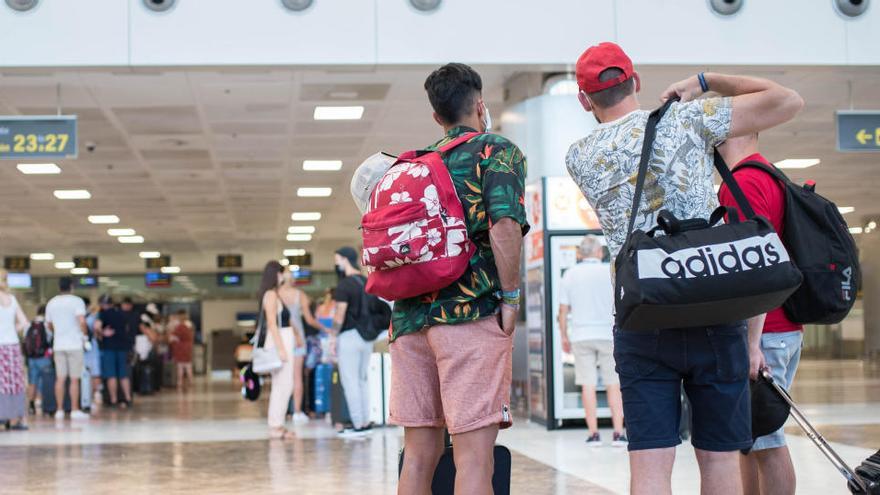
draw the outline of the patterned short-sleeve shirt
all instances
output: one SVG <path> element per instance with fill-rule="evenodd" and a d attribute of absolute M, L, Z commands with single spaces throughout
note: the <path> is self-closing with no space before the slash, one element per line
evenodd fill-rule
<path fill-rule="evenodd" d="M 679 218 L 709 218 L 718 205 L 713 178 L 714 169 L 713 164 L 714 148 L 728 137 L 731 125 L 732 99 L 715 97 L 683 103 L 673 103 L 658 125 L 643 192 L 634 228 L 646 230 L 656 224 L 656 214 L 664 208 Z M 571 146 L 566 157 L 567 170 L 596 212 L 607 240 L 612 257 L 616 257 L 626 239 L 645 128 L 650 111 L 637 110 L 615 121 L 601 124 L 588 135 Z"/>
<path fill-rule="evenodd" d="M 477 248 L 464 274 L 453 284 L 436 292 L 395 302 L 392 317 L 392 338 L 419 331 L 428 326 L 463 323 L 495 314 L 500 303 L 496 293 L 502 289 L 488 233 L 493 224 L 504 218 L 511 218 L 522 226 L 524 235 L 528 229 L 524 205 L 524 184 L 526 173 L 525 158 L 517 146 L 502 136 L 495 134 L 480 134 L 443 156 L 444 163 L 450 172 L 455 188 L 464 208 L 468 233 Z M 475 132 L 471 128 L 460 126 L 451 129 L 443 139 L 427 148 L 433 150 L 468 132 Z"/>

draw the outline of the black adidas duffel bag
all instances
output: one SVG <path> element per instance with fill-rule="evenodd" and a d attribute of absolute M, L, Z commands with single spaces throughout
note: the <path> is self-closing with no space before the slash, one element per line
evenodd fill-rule
<path fill-rule="evenodd" d="M 725 214 L 735 210 L 722 207 L 715 211 L 710 219 L 676 219 L 668 210 L 658 213 L 658 225 L 649 231 L 633 230 L 641 198 L 657 125 L 672 100 L 651 113 L 645 132 L 627 239 L 616 258 L 615 302 L 617 327 L 624 330 L 651 330 L 669 328 L 685 328 L 730 323 L 747 319 L 779 307 L 801 285 L 802 275 L 792 262 L 779 237 L 768 220 L 756 215 L 720 155 L 715 152 L 715 166 L 736 199 L 747 220 L 738 222 L 739 215 L 729 215 L 731 223 L 720 223 Z"/>

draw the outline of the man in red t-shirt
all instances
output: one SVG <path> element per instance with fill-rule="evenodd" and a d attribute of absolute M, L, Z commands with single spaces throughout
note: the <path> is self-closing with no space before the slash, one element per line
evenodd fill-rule
<path fill-rule="evenodd" d="M 775 381 L 787 389 L 791 387 L 800 358 L 803 336 L 803 327 L 789 320 L 781 307 L 749 320 L 749 325 L 763 326 L 763 333 L 759 341 L 750 341 L 750 377 L 755 380 L 760 367 L 768 367 Z M 734 166 L 736 180 L 757 215 L 767 218 L 781 237 L 784 231 L 785 195 L 781 185 L 767 173 L 755 168 L 746 168 L 736 171 L 743 163 L 752 161 L 770 164 L 758 151 L 758 135 L 730 138 L 718 148 L 727 164 Z M 757 438 L 751 452 L 741 458 L 741 471 L 745 493 L 766 494 L 794 494 L 796 486 L 795 472 L 785 440 L 784 430 L 780 429 L 772 434 Z M 718 195 L 721 205 L 739 209 L 733 196 L 726 185 L 722 185 Z"/>

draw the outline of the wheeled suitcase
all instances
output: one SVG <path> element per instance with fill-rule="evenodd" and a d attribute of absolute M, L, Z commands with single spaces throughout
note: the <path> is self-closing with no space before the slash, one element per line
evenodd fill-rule
<path fill-rule="evenodd" d="M 773 390 L 790 406 L 790 414 L 810 439 L 846 479 L 849 490 L 854 494 L 875 495 L 880 495 L 880 451 L 867 459 L 854 471 L 839 455 L 807 419 L 795 403 L 788 392 L 774 381 L 769 372 L 765 370 L 759 376 L 770 385 Z"/>
<path fill-rule="evenodd" d="M 330 401 L 330 409 L 331 421 L 335 424 L 345 425 L 351 423 L 351 420 L 339 372 L 338 367 L 333 367 L 331 380 Z"/>
<path fill-rule="evenodd" d="M 447 446 L 437 465 L 432 482 L 431 495 L 450 495 L 454 494 L 456 470 L 454 463 L 453 448 L 450 437 L 447 432 L 445 436 Z M 500 445 L 496 445 L 493 452 L 494 458 L 494 471 L 492 479 L 493 491 L 494 495 L 509 495 L 511 480 L 511 454 L 508 448 Z M 401 449 L 399 457 L 399 475 L 402 471 L 404 460 L 404 449 Z"/>
<path fill-rule="evenodd" d="M 41 378 L 41 409 L 44 415 L 53 415 L 59 410 L 58 401 L 55 392 L 56 373 L 53 366 L 44 370 Z M 65 391 L 61 406 L 63 411 L 68 413 L 72 410 L 69 392 L 69 379 L 65 381 Z"/>
<path fill-rule="evenodd" d="M 144 361 L 135 365 L 134 370 L 134 374 L 136 379 L 135 388 L 138 394 L 145 395 L 150 395 L 156 391 L 156 379 L 154 366 L 150 362 Z"/>
<path fill-rule="evenodd" d="M 330 411 L 331 393 L 330 395 L 332 384 L 333 366 L 329 364 L 323 363 L 316 366 L 313 372 L 314 376 L 314 412 L 322 414 Z"/>

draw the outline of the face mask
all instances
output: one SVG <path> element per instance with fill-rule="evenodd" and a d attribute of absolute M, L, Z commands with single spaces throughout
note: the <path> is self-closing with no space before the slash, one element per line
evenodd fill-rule
<path fill-rule="evenodd" d="M 484 110 L 482 120 L 482 124 L 484 128 L 484 132 L 488 133 L 492 131 L 492 119 L 488 108 L 484 102 L 483 107 Z"/>
<path fill-rule="evenodd" d="M 345 270 L 341 265 L 337 264 L 335 266 L 335 270 L 338 278 L 341 279 L 345 277 L 346 276 L 345 271 Z"/>

